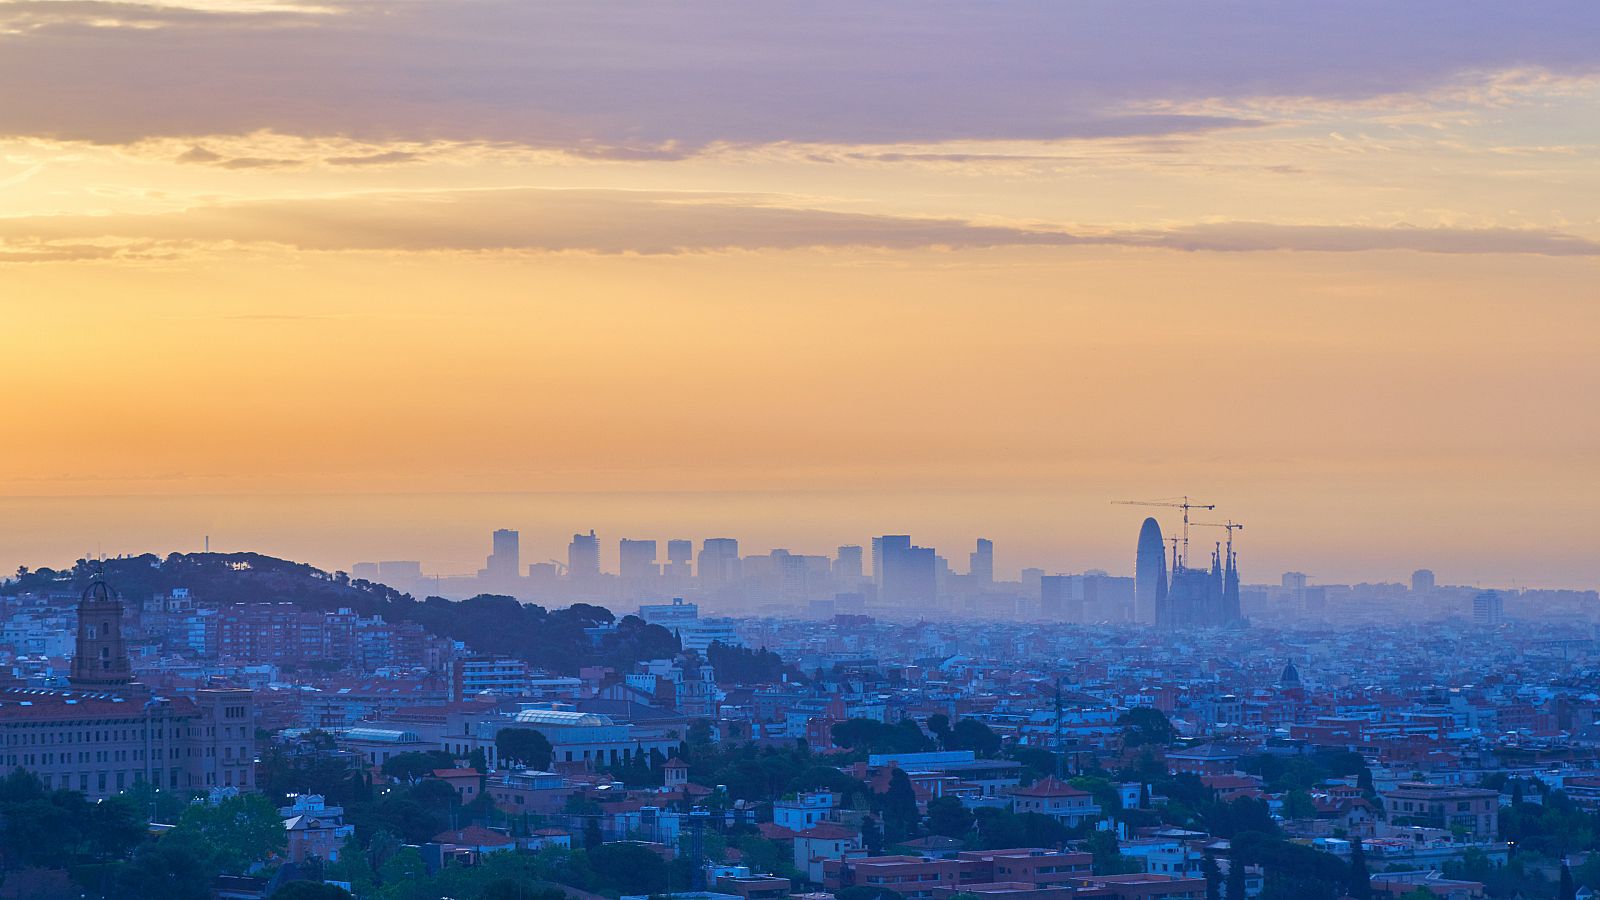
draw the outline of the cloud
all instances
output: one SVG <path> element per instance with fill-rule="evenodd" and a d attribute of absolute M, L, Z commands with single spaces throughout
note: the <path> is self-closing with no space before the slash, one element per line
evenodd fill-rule
<path fill-rule="evenodd" d="M 1132 230 L 990 225 L 957 220 L 875 215 L 781 205 L 786 198 L 761 195 L 602 190 L 524 189 L 430 192 L 393 192 L 211 204 L 169 213 L 92 216 L 41 216 L 0 219 L 0 253 L 13 261 L 137 258 L 188 248 L 275 245 L 306 251 L 468 252 L 580 252 L 604 254 L 676 254 L 736 250 L 985 248 L 1015 246 L 1114 246 L 1199 252 L 1334 252 L 1403 251 L 1474 254 L 1501 253 L 1576 256 L 1600 256 L 1600 241 L 1550 230 L 1291 225 L 1255 222 L 1201 224 L 1158 230 Z"/>
<path fill-rule="evenodd" d="M 1065 3 L 1026 0 L 1005 4 L 926 0 L 866 4 L 837 0 L 792 5 L 496 0 L 329 0 L 334 14 L 307 15 L 296 3 L 250 16 L 133 4 L 0 3 L 0 22 L 24 8 L 35 24 L 0 35 L 0 129 L 9 134 L 121 143 L 150 138 L 274 131 L 294 135 L 347 135 L 359 141 L 505 141 L 607 159 L 674 159 L 716 144 L 899 144 L 970 140 L 1040 140 L 1168 135 L 1246 126 L 1258 119 L 1181 108 L 1215 99 L 1262 96 L 1347 100 L 1433 90 L 1467 73 L 1538 69 L 1553 78 L 1600 69 L 1600 3 L 1564 0 L 1512 7 L 1486 0 L 1353 0 L 1333 5 L 1260 0 L 1215 4 L 1157 2 Z M 161 27 L 109 28 L 94 24 L 105 9 Z"/>
<path fill-rule="evenodd" d="M 375 166 L 394 165 L 417 161 L 422 158 L 420 154 L 407 151 L 387 151 L 355 156 L 340 156 L 330 157 L 324 160 L 328 165 L 343 166 Z"/>

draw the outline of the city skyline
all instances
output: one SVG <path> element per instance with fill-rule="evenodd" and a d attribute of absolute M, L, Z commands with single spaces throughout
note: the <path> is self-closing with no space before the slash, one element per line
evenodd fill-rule
<path fill-rule="evenodd" d="M 566 516 L 631 533 L 666 517 L 822 546 L 859 532 L 987 533 L 1054 566 L 1113 556 L 1102 500 L 1190 491 L 1233 498 L 1257 554 L 1284 566 L 1353 576 L 1357 559 L 1379 574 L 1425 562 L 1478 579 L 1593 588 L 1600 564 L 1584 536 L 1600 532 L 1599 419 L 1580 408 L 1600 387 L 1593 292 L 1600 255 L 1597 8 L 1556 2 L 1510 15 L 1494 3 L 1219 4 L 817 5 L 770 14 L 747 8 L 626 6 L 609 16 L 583 4 L 423 0 L 386 9 L 360 2 L 0 3 L 0 288 L 16 339 L 0 362 L 14 421 L 41 423 L 0 449 L 0 557 L 20 563 L 94 549 L 190 546 L 204 534 L 311 558 L 333 539 L 361 557 L 368 541 L 465 569 L 481 560 L 468 535 L 505 518 L 490 495 L 633 494 L 636 508 Z M 432 550 L 397 532 L 440 531 Z"/>

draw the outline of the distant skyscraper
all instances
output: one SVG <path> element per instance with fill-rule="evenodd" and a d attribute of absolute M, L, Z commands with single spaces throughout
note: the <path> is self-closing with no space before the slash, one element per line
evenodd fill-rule
<path fill-rule="evenodd" d="M 1498 627 L 1503 622 L 1503 599 L 1497 591 L 1490 590 L 1481 592 L 1474 597 L 1473 604 L 1473 620 L 1475 625 L 1488 628 Z"/>
<path fill-rule="evenodd" d="M 1159 610 L 1165 605 L 1168 588 L 1166 565 L 1166 549 L 1159 524 L 1154 517 L 1144 520 L 1139 534 L 1136 557 L 1134 609 L 1135 621 L 1142 624 L 1153 625 L 1157 623 Z"/>
<path fill-rule="evenodd" d="M 599 544 L 595 531 L 591 530 L 588 534 L 574 534 L 568 549 L 568 578 L 576 580 L 599 578 L 600 573 L 600 559 Z"/>
<path fill-rule="evenodd" d="M 483 575 L 501 581 L 514 580 L 521 572 L 520 557 L 519 534 L 516 530 L 500 529 L 493 532 L 492 552 L 487 561 Z"/>
<path fill-rule="evenodd" d="M 1083 622 L 1084 617 L 1083 595 L 1075 590 L 1075 577 L 1066 575 L 1046 575 L 1041 578 L 1040 585 L 1041 615 L 1047 621 Z"/>
<path fill-rule="evenodd" d="M 833 575 L 838 578 L 860 579 L 863 575 L 863 548 L 858 545 L 845 545 L 837 548 L 837 555 L 833 567 Z"/>
<path fill-rule="evenodd" d="M 655 540 L 635 540 L 623 538 L 619 543 L 619 573 L 622 578 L 639 580 L 659 577 L 660 571 L 656 564 L 657 552 L 657 544 Z"/>
<path fill-rule="evenodd" d="M 739 579 L 741 567 L 738 540 L 729 538 L 711 538 L 703 541 L 702 548 L 698 558 L 698 572 L 701 583 L 708 586 L 728 584 Z"/>
<path fill-rule="evenodd" d="M 979 538 L 976 543 L 976 550 L 969 555 L 969 572 L 973 580 L 983 583 L 989 583 L 993 581 L 994 573 L 993 542 L 987 539 Z"/>
<path fill-rule="evenodd" d="M 912 546 L 908 535 L 887 535 L 873 539 L 878 558 L 875 562 L 875 573 L 879 586 L 880 601 L 887 606 L 900 607 L 911 607 L 934 604 L 937 596 L 938 562 L 934 549 Z"/>
<path fill-rule="evenodd" d="M 1302 591 L 1306 588 L 1309 576 L 1303 573 L 1297 572 L 1287 572 L 1282 575 L 1281 584 L 1283 588 L 1293 591 Z"/>
<path fill-rule="evenodd" d="M 1411 590 L 1415 593 L 1426 593 L 1434 590 L 1436 583 L 1434 571 L 1427 569 L 1418 569 L 1411 574 Z"/>
<path fill-rule="evenodd" d="M 688 578 L 691 574 L 693 554 L 693 542 L 688 540 L 668 540 L 667 545 L 667 562 L 664 574 L 669 577 L 678 578 Z"/>

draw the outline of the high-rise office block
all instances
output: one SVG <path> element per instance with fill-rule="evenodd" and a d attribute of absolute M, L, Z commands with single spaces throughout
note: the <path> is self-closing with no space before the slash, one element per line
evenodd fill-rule
<path fill-rule="evenodd" d="M 702 549 L 698 558 L 698 572 L 701 583 L 707 586 L 725 585 L 738 580 L 741 569 L 738 540 L 730 538 L 711 538 L 703 540 Z"/>
<path fill-rule="evenodd" d="M 874 539 L 874 546 L 878 556 L 875 567 L 880 599 L 885 605 L 908 608 L 933 604 L 937 597 L 938 563 L 934 549 L 912 546 L 908 535 L 887 535 Z"/>
<path fill-rule="evenodd" d="M 1497 627 L 1503 623 L 1503 599 L 1497 591 L 1490 590 L 1481 592 L 1474 597 L 1473 604 L 1473 620 L 1475 625 L 1490 628 Z"/>
<path fill-rule="evenodd" d="M 1048 621 L 1083 622 L 1084 610 L 1083 596 L 1074 582 L 1079 580 L 1072 576 L 1062 575 L 1041 576 L 1040 585 L 1041 615 Z"/>
<path fill-rule="evenodd" d="M 969 572 L 973 580 L 983 583 L 989 583 L 993 581 L 994 573 L 993 542 L 987 539 L 979 538 L 976 543 L 976 549 L 969 555 Z"/>
<path fill-rule="evenodd" d="M 860 579 L 863 575 L 863 549 L 858 545 L 845 545 L 837 548 L 837 554 L 833 566 L 833 574 L 836 578 L 847 579 Z"/>
<path fill-rule="evenodd" d="M 1134 617 L 1137 623 L 1152 625 L 1156 624 L 1159 610 L 1165 601 L 1168 590 L 1165 544 L 1159 524 L 1153 517 L 1145 520 L 1142 524 L 1137 543 L 1135 578 Z"/>
<path fill-rule="evenodd" d="M 493 533 L 492 554 L 488 557 L 483 574 L 490 578 L 503 581 L 516 578 L 521 572 L 520 557 L 519 534 L 516 530 L 506 529 L 498 529 Z"/>
<path fill-rule="evenodd" d="M 1436 583 L 1434 571 L 1427 569 L 1418 569 L 1411 574 L 1411 590 L 1415 593 L 1426 593 L 1434 590 Z"/>
<path fill-rule="evenodd" d="M 687 578 L 691 575 L 693 555 L 693 542 L 688 540 L 668 540 L 667 545 L 667 561 L 664 573 L 667 577 L 680 578 Z"/>
<path fill-rule="evenodd" d="M 619 575 L 625 579 L 643 580 L 659 576 L 660 571 L 656 563 L 657 553 L 657 542 L 653 540 L 635 540 L 623 538 L 619 543 Z"/>
<path fill-rule="evenodd" d="M 568 578 L 578 580 L 599 578 L 600 573 L 600 556 L 598 539 L 595 531 L 591 530 L 588 534 L 574 534 L 568 549 Z"/>

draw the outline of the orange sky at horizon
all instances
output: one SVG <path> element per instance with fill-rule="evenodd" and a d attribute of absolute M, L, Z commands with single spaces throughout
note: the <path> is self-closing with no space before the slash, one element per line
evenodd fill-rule
<path fill-rule="evenodd" d="M 893 85 L 852 55 L 814 95 L 800 88 L 828 48 L 756 53 L 781 36 L 660 21 L 752 83 L 715 77 L 561 2 L 535 10 L 489 0 L 432 40 L 445 9 L 428 1 L 382 17 L 360 3 L 128 3 L 126 28 L 80 19 L 76 5 L 0 3 L 0 169 L 0 302 L 10 339 L 0 361 L 11 428 L 0 448 L 0 566 L 60 564 L 86 552 L 166 551 L 214 527 L 227 549 L 262 549 L 338 569 L 364 558 L 420 558 L 438 573 L 475 569 L 493 527 L 521 527 L 527 558 L 560 555 L 570 532 L 596 526 L 605 538 L 740 536 L 748 553 L 781 546 L 810 554 L 900 531 L 931 540 L 961 568 L 973 537 L 996 539 L 1004 568 L 1129 570 L 1139 517 L 1106 501 L 1191 492 L 1241 522 L 1246 581 L 1297 568 L 1333 580 L 1398 579 L 1427 564 L 1447 582 L 1587 588 L 1600 584 L 1600 496 L 1597 340 L 1600 335 L 1600 55 L 1553 45 L 1549 58 L 1393 56 L 1346 74 L 1232 42 L 1279 67 L 1269 80 L 1197 54 L 1193 89 L 1174 79 L 1077 71 L 999 72 L 991 46 L 957 43 L 945 99 Z M 438 55 L 437 99 L 370 83 L 412 45 Z M 573 57 L 502 70 L 472 50 L 556 41 L 567 33 Z M 882 44 L 886 63 L 937 81 L 940 54 Z M 924 40 L 969 33 L 972 13 L 934 6 Z M 676 119 L 635 80 L 641 73 L 679 80 Z M 1038 77 L 1037 116 L 990 110 Z M 64 53 L 108 59 L 92 82 L 54 68 Z M 91 86 L 122 105 L 65 110 Z M 996 46 L 1021 40 L 1022 15 L 994 25 Z M 237 77 L 177 79 L 179 61 Z M 304 51 L 295 73 L 276 59 L 286 46 Z M 169 81 L 173 104 L 153 104 L 149 93 Z"/>

